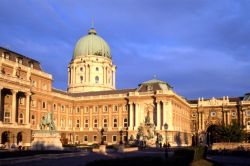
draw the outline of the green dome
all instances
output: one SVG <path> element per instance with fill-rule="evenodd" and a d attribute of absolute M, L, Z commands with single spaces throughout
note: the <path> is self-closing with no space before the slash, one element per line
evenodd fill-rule
<path fill-rule="evenodd" d="M 106 57 L 111 58 L 111 56 L 110 49 L 108 45 L 105 41 L 104 39 L 97 35 L 95 29 L 91 28 L 88 33 L 88 35 L 83 37 L 79 39 L 76 45 L 74 50 L 73 59 L 77 57 L 82 56 L 93 55 Z"/>

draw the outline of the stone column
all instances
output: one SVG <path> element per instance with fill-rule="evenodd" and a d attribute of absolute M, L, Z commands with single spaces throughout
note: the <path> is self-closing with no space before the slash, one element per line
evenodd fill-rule
<path fill-rule="evenodd" d="M 89 65 L 89 83 L 93 83 L 93 82 L 91 75 L 91 69 L 92 71 L 91 67 L 93 67 Z"/>
<path fill-rule="evenodd" d="M 129 129 L 132 130 L 134 126 L 133 121 L 134 117 L 133 116 L 133 103 L 130 103 L 129 106 Z"/>
<path fill-rule="evenodd" d="M 107 74 L 107 66 L 105 69 L 105 83 L 106 85 L 108 81 L 107 80 L 108 75 Z"/>
<path fill-rule="evenodd" d="M 135 104 L 135 128 L 137 129 L 139 127 L 140 123 L 140 113 L 139 104 Z"/>
<path fill-rule="evenodd" d="M 164 125 L 166 122 L 166 111 L 168 110 L 165 110 L 166 105 L 165 107 L 166 102 L 165 104 L 163 101 L 162 106 L 162 117 L 163 115 L 162 121 L 163 119 L 162 125 L 162 129 L 164 129 Z"/>
<path fill-rule="evenodd" d="M 73 79 L 74 73 L 72 65 L 70 69 L 71 71 L 71 86 L 73 83 Z"/>
<path fill-rule="evenodd" d="M 103 74 L 103 82 L 101 83 L 105 84 L 105 67 L 103 66 L 102 68 L 103 72 L 102 70 Z"/>
<path fill-rule="evenodd" d="M 26 114 L 25 119 L 26 124 L 29 124 L 30 122 L 30 99 L 31 93 L 30 92 L 26 92 L 26 111 L 25 116 Z"/>
<path fill-rule="evenodd" d="M 113 86 L 115 89 L 116 85 L 116 80 L 115 69 L 113 72 Z"/>
<path fill-rule="evenodd" d="M 157 121 L 156 130 L 160 130 L 161 124 L 161 111 L 160 102 L 161 101 L 157 102 Z"/>
<path fill-rule="evenodd" d="M 71 79 L 71 71 L 69 66 L 68 68 L 68 86 L 69 86 L 71 82 L 70 77 Z"/>
<path fill-rule="evenodd" d="M 201 119 L 202 119 L 201 122 L 201 129 L 204 130 L 204 113 L 202 111 L 201 116 L 202 114 Z"/>
<path fill-rule="evenodd" d="M 0 122 L 3 122 L 4 112 L 3 107 L 4 103 L 2 103 L 2 91 L 3 87 L 0 87 Z"/>
<path fill-rule="evenodd" d="M 198 126 L 198 132 L 200 129 L 200 112 L 197 113 L 198 119 L 198 124 L 197 122 Z"/>
<path fill-rule="evenodd" d="M 17 101 L 16 96 L 18 91 L 13 89 L 12 91 L 11 89 L 12 95 L 12 110 L 11 117 L 11 121 L 13 124 L 16 123 L 16 99 Z"/>

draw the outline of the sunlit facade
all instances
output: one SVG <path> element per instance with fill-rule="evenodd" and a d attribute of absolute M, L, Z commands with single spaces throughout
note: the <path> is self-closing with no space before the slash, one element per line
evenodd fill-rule
<path fill-rule="evenodd" d="M 238 97 L 234 98 L 224 97 L 220 99 L 208 99 L 188 100 L 177 94 L 168 83 L 155 79 L 143 82 L 133 89 L 116 90 L 116 67 L 112 62 L 112 58 L 110 49 L 107 43 L 98 35 L 94 29 L 90 29 L 87 35 L 81 38 L 76 44 L 73 55 L 68 67 L 68 87 L 67 91 L 59 90 L 52 87 L 53 76 L 43 71 L 38 61 L 32 59 L 12 51 L 4 48 L 0 48 L 0 130 L 1 144 L 17 144 L 21 141 L 24 146 L 29 146 L 32 140 L 32 133 L 40 129 L 39 125 L 42 118 L 46 116 L 48 112 L 52 112 L 54 121 L 58 132 L 60 132 L 62 144 L 93 144 L 100 143 L 100 130 L 104 128 L 104 136 L 106 144 L 118 144 L 121 139 L 126 142 L 131 139 L 136 137 L 138 127 L 144 123 L 147 116 L 149 117 L 151 123 L 155 125 L 154 131 L 155 135 L 159 134 L 163 136 L 165 142 L 169 142 L 173 145 L 192 145 L 192 135 L 199 134 L 200 140 L 205 143 L 207 131 L 208 127 L 212 124 L 229 124 L 234 120 L 245 125 L 247 130 L 250 130 L 250 98 L 248 94 L 243 97 Z"/>

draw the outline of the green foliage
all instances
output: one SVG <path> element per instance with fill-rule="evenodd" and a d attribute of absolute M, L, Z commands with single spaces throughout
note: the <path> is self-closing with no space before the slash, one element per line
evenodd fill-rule
<path fill-rule="evenodd" d="M 235 122 L 231 123 L 233 124 L 228 125 L 214 126 L 216 125 L 211 126 L 210 130 L 213 137 L 215 137 L 213 142 L 242 142 L 244 140 L 245 134 L 244 127 L 239 125 Z"/>

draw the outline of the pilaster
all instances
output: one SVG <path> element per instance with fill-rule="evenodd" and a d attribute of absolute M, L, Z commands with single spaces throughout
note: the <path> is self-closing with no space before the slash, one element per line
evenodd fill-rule
<path fill-rule="evenodd" d="M 161 112 L 160 101 L 159 101 L 155 104 L 157 104 L 157 121 L 156 130 L 160 130 L 161 124 Z"/>
<path fill-rule="evenodd" d="M 16 108 L 17 110 L 16 105 L 16 99 L 17 101 L 16 96 L 18 91 L 13 89 L 11 90 L 12 94 L 12 108 L 11 117 L 11 121 L 14 125 L 16 122 Z"/>
<path fill-rule="evenodd" d="M 25 93 L 26 97 L 26 108 L 25 119 L 25 123 L 28 124 L 30 123 L 30 99 L 31 93 L 29 92 L 27 92 Z"/>

